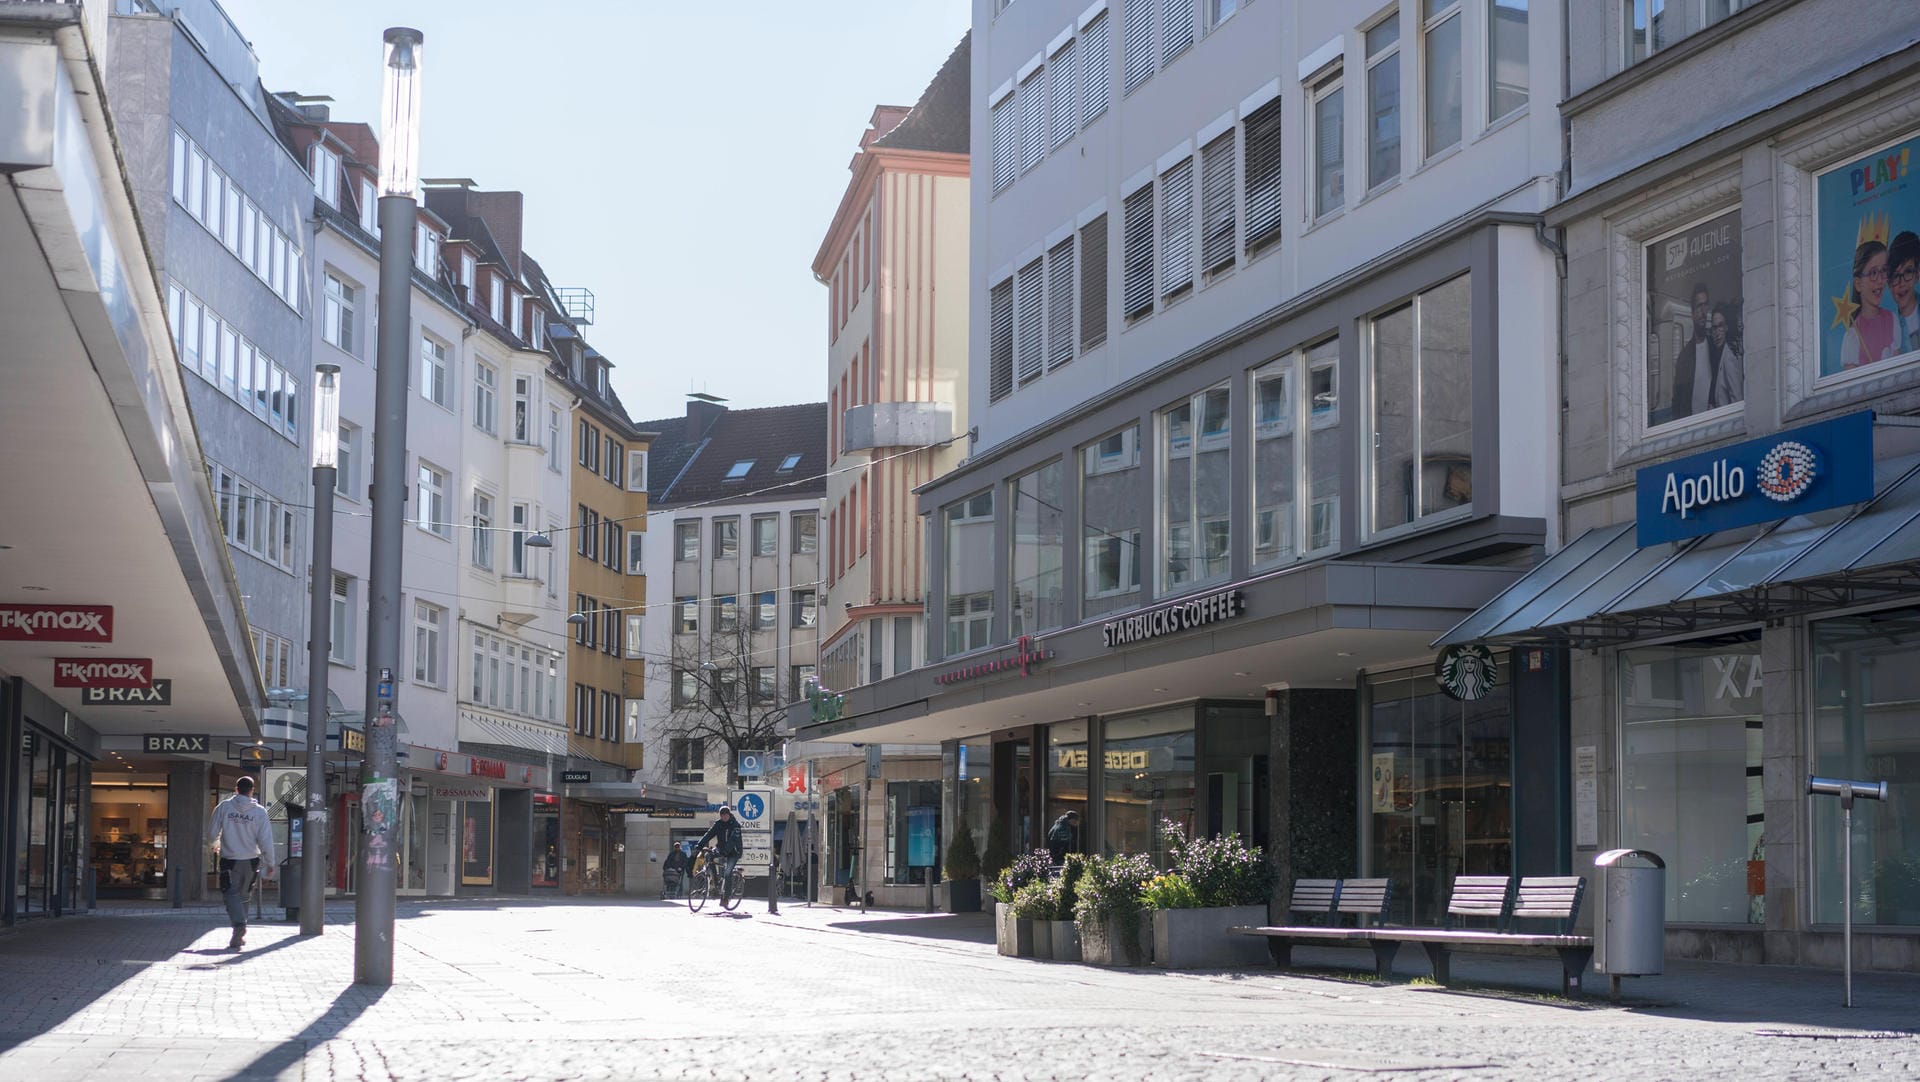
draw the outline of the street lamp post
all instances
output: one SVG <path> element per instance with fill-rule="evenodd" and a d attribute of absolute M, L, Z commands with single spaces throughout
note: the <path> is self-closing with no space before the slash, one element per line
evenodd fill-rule
<path fill-rule="evenodd" d="M 411 333 L 412 243 L 417 221 L 418 142 L 422 35 L 416 30 L 396 26 L 385 31 L 382 113 L 381 194 L 378 206 L 380 241 L 371 535 L 366 691 L 367 751 L 361 791 L 363 834 L 356 904 L 355 982 L 386 987 L 392 983 L 399 787 L 395 725 L 395 675 L 400 666 L 401 569 L 408 480 L 406 474 L 407 389 Z"/>
<path fill-rule="evenodd" d="M 313 463 L 312 554 L 306 756 L 307 796 L 303 827 L 300 904 L 302 937 L 321 935 L 324 925 L 325 886 L 323 880 L 325 834 L 327 817 L 324 767 L 331 626 L 330 609 L 325 600 L 331 597 L 333 506 L 338 456 L 339 408 L 339 365 L 316 364 L 313 428 Z"/>

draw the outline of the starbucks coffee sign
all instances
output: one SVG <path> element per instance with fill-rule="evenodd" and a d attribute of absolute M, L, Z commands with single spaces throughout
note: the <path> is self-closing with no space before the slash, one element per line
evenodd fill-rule
<path fill-rule="evenodd" d="M 1476 644 L 1460 644 L 1446 647 L 1437 658 L 1434 673 L 1436 682 L 1445 693 L 1456 700 L 1471 701 L 1485 698 L 1498 684 L 1498 668 L 1493 652 L 1485 646 Z"/>

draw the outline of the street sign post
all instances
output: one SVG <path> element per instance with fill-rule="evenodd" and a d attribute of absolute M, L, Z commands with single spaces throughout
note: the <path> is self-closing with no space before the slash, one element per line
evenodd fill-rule
<path fill-rule="evenodd" d="M 751 787 L 729 791 L 729 803 L 742 829 L 743 852 L 740 864 L 746 867 L 759 867 L 770 868 L 772 863 L 772 815 L 773 789 L 769 787 Z"/>

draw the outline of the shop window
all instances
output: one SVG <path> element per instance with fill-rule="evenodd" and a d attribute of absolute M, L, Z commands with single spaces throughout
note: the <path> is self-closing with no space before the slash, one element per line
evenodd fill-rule
<path fill-rule="evenodd" d="M 1473 502 L 1472 436 L 1473 399 L 1470 277 L 1463 275 L 1424 293 L 1372 321 L 1372 441 L 1373 499 L 1371 525 L 1376 532 L 1404 526 Z"/>
<path fill-rule="evenodd" d="M 939 881 L 941 824 L 939 783 L 934 781 L 907 781 L 887 783 L 886 836 L 886 882 L 890 885 L 924 884 Z"/>
<path fill-rule="evenodd" d="M 1162 568 L 1160 587 L 1163 594 L 1226 579 L 1230 568 L 1229 512 L 1230 508 L 1231 393 L 1224 383 L 1201 392 L 1159 413 L 1160 463 L 1163 482 L 1159 516 Z"/>
<path fill-rule="evenodd" d="M 1814 685 L 1813 755 L 1816 772 L 1823 776 L 1888 782 L 1888 801 L 1856 801 L 1853 810 L 1853 883 L 1849 891 L 1842 876 L 1841 809 L 1837 798 L 1812 798 L 1814 922 L 1822 924 L 1841 924 L 1843 897 L 1852 899 L 1855 924 L 1920 927 L 1920 707 L 1920 610 L 1908 608 L 1817 622 L 1813 631 Z"/>
<path fill-rule="evenodd" d="M 1737 208 L 1654 239 L 1644 245 L 1646 296 L 1646 425 L 1650 427 L 1725 413 L 1745 400 L 1741 215 Z M 1885 274 L 1877 281 L 1864 283 L 1877 304 Z M 1919 238 L 1913 242 L 1916 258 L 1920 258 Z M 1832 329 L 1836 347 L 1842 330 Z M 1840 285 L 1835 292 L 1845 294 L 1848 286 Z"/>
<path fill-rule="evenodd" d="M 1111 853 L 1149 853 L 1157 867 L 1166 867 L 1168 841 L 1158 826 L 1163 819 L 1174 822 L 1191 838 L 1195 828 L 1194 749 L 1194 706 L 1185 706 L 1106 721 L 1101 786 L 1105 810 L 1104 850 Z"/>
<path fill-rule="evenodd" d="M 994 511 L 992 490 L 988 490 L 949 506 L 943 511 L 946 557 L 946 656 L 952 656 L 983 648 L 989 644 L 994 603 L 993 560 Z"/>
<path fill-rule="evenodd" d="M 1920 296 L 1916 296 L 1916 274 L 1920 272 L 1920 236 L 1914 231 L 1920 218 L 1920 198 L 1905 181 L 1905 165 L 1920 148 L 1920 138 L 1911 138 L 1833 167 L 1817 176 L 1818 235 L 1818 295 L 1829 309 L 1820 325 L 1820 378 L 1843 377 L 1861 369 L 1884 369 L 1896 360 L 1911 361 L 1920 356 Z M 1901 163 L 1900 184 L 1889 184 L 1890 163 Z M 1874 191 L 1867 198 L 1856 194 L 1869 187 Z"/>
<path fill-rule="evenodd" d="M 1015 637 L 1062 626 L 1065 621 L 1063 587 L 1064 518 L 1064 465 L 1057 460 L 1014 480 L 1010 486 L 1012 539 L 1010 595 L 1010 635 Z"/>
<path fill-rule="evenodd" d="M 1762 747 L 1760 645 L 1756 634 L 1728 639 L 1621 651 L 1618 664 L 1621 719 L 1621 845 L 1656 852 L 1666 861 L 1667 920 L 1686 923 L 1764 924 Z"/>
<path fill-rule="evenodd" d="M 1082 612 L 1085 617 L 1137 606 L 1140 580 L 1140 548 L 1143 524 L 1142 509 L 1148 505 L 1148 479 L 1140 468 L 1139 429 L 1136 425 L 1102 438 L 1080 449 L 1082 542 L 1084 558 Z"/>
<path fill-rule="evenodd" d="M 1338 542 L 1339 463 L 1334 430 L 1339 421 L 1335 389 L 1338 340 L 1329 340 L 1271 363 L 1253 372 L 1252 418 L 1254 429 L 1252 567 L 1259 569 L 1330 548 Z"/>
<path fill-rule="evenodd" d="M 1051 826 L 1069 812 L 1077 813 L 1078 821 L 1068 852 L 1087 852 L 1086 830 L 1092 821 L 1088 800 L 1089 770 L 1088 722 L 1084 719 L 1047 726 L 1045 801 L 1041 837 L 1050 842 Z"/>

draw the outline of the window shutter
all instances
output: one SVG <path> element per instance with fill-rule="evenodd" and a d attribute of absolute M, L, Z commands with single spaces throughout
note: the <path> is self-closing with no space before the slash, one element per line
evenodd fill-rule
<path fill-rule="evenodd" d="M 1047 254 L 1048 287 L 1046 364 L 1050 370 L 1072 361 L 1074 355 L 1074 315 L 1073 292 L 1075 277 L 1073 236 L 1069 236 L 1054 246 Z"/>
<path fill-rule="evenodd" d="M 997 193 L 1009 185 L 1016 176 L 1015 161 L 1013 97 L 1009 96 L 993 107 L 991 119 L 992 190 Z"/>
<path fill-rule="evenodd" d="M 1202 271 L 1208 273 L 1233 263 L 1236 253 L 1236 240 L 1234 130 L 1230 129 L 1205 146 L 1201 152 L 1202 184 Z"/>
<path fill-rule="evenodd" d="M 1078 77 L 1078 67 L 1076 63 L 1076 42 L 1069 41 L 1048 63 L 1047 74 L 1050 97 L 1052 133 L 1051 144 L 1057 148 L 1072 138 L 1078 128 L 1079 116 L 1076 81 Z"/>
<path fill-rule="evenodd" d="M 1151 48 L 1152 30 L 1152 0 L 1127 0 L 1123 68 L 1124 91 L 1129 93 L 1149 78 L 1154 70 Z"/>
<path fill-rule="evenodd" d="M 1107 217 L 1103 214 L 1080 229 L 1080 345 L 1083 352 L 1104 343 L 1107 333 Z"/>
<path fill-rule="evenodd" d="M 1282 101 L 1276 99 L 1251 114 L 1244 121 L 1245 139 L 1244 143 L 1247 247 L 1250 252 L 1265 244 L 1278 239 L 1282 222 L 1281 189 L 1281 141 Z"/>
<path fill-rule="evenodd" d="M 1162 11 L 1163 28 L 1162 33 L 1163 51 L 1162 64 L 1170 63 L 1175 57 L 1193 45 L 1196 36 L 1197 0 L 1164 0 Z"/>
<path fill-rule="evenodd" d="M 1022 385 L 1040 377 L 1043 372 L 1045 345 L 1043 340 L 1044 280 L 1042 260 L 1036 259 L 1018 270 L 1015 283 L 1015 303 L 1017 310 L 1015 340 L 1017 379 Z"/>
<path fill-rule="evenodd" d="M 1126 198 L 1124 205 L 1123 272 L 1123 317 L 1130 319 L 1151 312 L 1153 305 L 1153 185 L 1148 184 Z"/>
<path fill-rule="evenodd" d="M 1172 296 L 1191 287 L 1193 276 L 1193 187 L 1192 183 L 1193 159 L 1188 157 L 1163 174 L 1160 181 L 1161 209 L 1162 289 L 1165 295 Z"/>
<path fill-rule="evenodd" d="M 1031 169 L 1043 159 L 1047 149 L 1047 129 L 1045 71 L 1040 70 L 1031 75 L 1018 89 L 1016 96 L 1020 113 L 1021 172 Z"/>
<path fill-rule="evenodd" d="M 1012 280 L 1008 280 L 991 288 L 989 311 L 990 321 L 989 350 L 989 400 L 998 400 L 1007 396 L 1012 390 L 1013 330 Z"/>
<path fill-rule="evenodd" d="M 1107 109 L 1111 70 L 1111 54 L 1108 16 L 1103 12 L 1081 32 L 1078 47 L 1080 53 L 1082 124 L 1089 124 Z"/>

